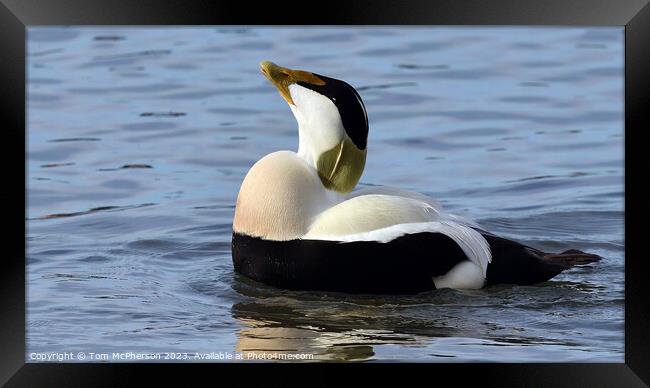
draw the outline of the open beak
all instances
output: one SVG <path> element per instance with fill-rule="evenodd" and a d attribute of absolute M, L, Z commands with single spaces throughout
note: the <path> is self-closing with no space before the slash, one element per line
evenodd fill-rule
<path fill-rule="evenodd" d="M 310 72 L 299 70 L 293 70 L 279 66 L 272 62 L 268 61 L 262 61 L 260 64 L 260 70 L 268 80 L 276 86 L 281 95 L 289 104 L 294 105 L 289 89 L 290 85 L 300 82 L 304 82 L 317 85 L 323 85 L 326 83 L 321 79 Z"/>

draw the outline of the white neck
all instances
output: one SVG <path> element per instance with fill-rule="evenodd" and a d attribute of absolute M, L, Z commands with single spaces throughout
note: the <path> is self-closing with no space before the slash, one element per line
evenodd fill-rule
<path fill-rule="evenodd" d="M 306 135 L 303 134 L 304 131 L 299 124 L 299 129 L 298 127 L 299 135 L 299 142 L 298 146 L 297 155 L 301 158 L 308 164 L 316 169 L 316 159 L 312 152 L 311 148 L 307 144 Z"/>
<path fill-rule="evenodd" d="M 310 165 L 314 167 L 319 155 L 331 149 L 341 142 L 345 135 L 338 110 L 334 104 L 326 97 L 309 89 L 294 84 L 289 87 L 293 99 L 297 105 L 289 105 L 298 123 L 299 139 L 298 155 Z"/>

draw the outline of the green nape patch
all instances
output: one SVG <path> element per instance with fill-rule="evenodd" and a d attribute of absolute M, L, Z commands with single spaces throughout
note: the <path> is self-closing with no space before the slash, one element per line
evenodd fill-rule
<path fill-rule="evenodd" d="M 324 186 L 329 189 L 342 193 L 347 193 L 353 190 L 362 175 L 365 165 L 367 149 L 361 150 L 356 147 L 350 138 L 346 136 L 338 145 L 320 155 L 316 163 L 319 176 Z"/>

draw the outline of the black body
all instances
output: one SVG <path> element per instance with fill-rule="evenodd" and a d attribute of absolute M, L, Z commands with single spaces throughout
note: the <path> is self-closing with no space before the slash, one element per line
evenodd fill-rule
<path fill-rule="evenodd" d="M 435 289 L 432 277 L 444 275 L 457 264 L 467 258 L 461 248 L 450 238 L 440 233 L 423 232 L 401 236 L 387 243 L 369 241 L 345 242 L 310 240 L 271 241 L 235 233 L 232 242 L 232 255 L 235 271 L 251 279 L 283 289 L 379 294 L 413 294 Z M 600 257 L 572 250 L 561 254 L 547 254 L 533 248 L 479 230 L 489 243 L 492 251 L 492 259 L 487 272 L 487 285 L 503 283 L 527 285 L 546 281 L 573 265 L 596 261 Z"/>

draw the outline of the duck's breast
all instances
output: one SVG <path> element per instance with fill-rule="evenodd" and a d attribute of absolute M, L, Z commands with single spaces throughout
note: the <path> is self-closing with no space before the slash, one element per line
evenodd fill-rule
<path fill-rule="evenodd" d="M 300 237 L 306 233 L 315 216 L 331 205 L 325 191 L 315 170 L 294 153 L 289 151 L 279 151 L 268 155 L 258 161 L 248 172 L 243 182 L 238 195 L 233 223 L 234 232 L 266 239 L 282 241 Z"/>

